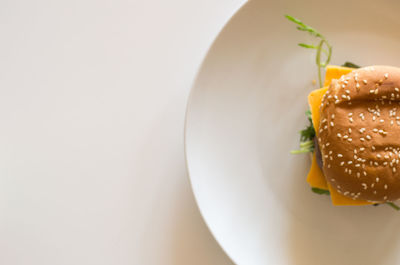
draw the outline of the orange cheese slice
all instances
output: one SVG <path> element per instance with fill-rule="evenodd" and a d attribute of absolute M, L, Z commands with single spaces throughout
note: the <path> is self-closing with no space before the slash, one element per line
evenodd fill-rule
<path fill-rule="evenodd" d="M 369 205 L 374 203 L 362 200 L 354 200 L 348 197 L 342 195 L 335 190 L 337 189 L 332 188 L 329 183 L 328 186 L 330 193 L 332 204 L 336 206 L 347 206 L 351 205 L 355 206 L 364 205 Z"/>
<path fill-rule="evenodd" d="M 312 115 L 312 119 L 315 131 L 318 136 L 318 129 L 320 121 L 320 107 L 322 100 L 323 96 L 326 92 L 333 78 L 334 79 L 338 79 L 342 76 L 352 71 L 354 69 L 350 68 L 337 66 L 328 66 L 326 70 L 326 74 L 325 79 L 324 88 L 318 89 L 313 91 L 309 94 L 308 99 Z M 330 192 L 331 200 L 333 205 L 367 205 L 372 203 L 366 201 L 360 200 L 354 200 L 340 194 L 326 182 L 325 178 L 322 171 L 319 167 L 317 163 L 315 153 L 314 153 L 310 170 L 307 177 L 307 181 L 310 185 L 310 186 L 322 189 L 328 189 Z"/>
<path fill-rule="evenodd" d="M 307 181 L 310 185 L 310 186 L 321 189 L 328 190 L 329 188 L 324 176 L 320 168 L 317 163 L 316 158 L 316 154 L 314 153 L 313 155 L 311 167 L 309 172 L 307 176 Z"/>
<path fill-rule="evenodd" d="M 324 83 L 324 87 L 328 87 L 333 79 L 338 79 L 343 75 L 347 74 L 353 71 L 355 69 L 353 68 L 346 67 L 331 65 L 329 65 L 326 67 L 326 71 Z"/>
<path fill-rule="evenodd" d="M 319 132 L 318 129 L 320 122 L 320 106 L 322 102 L 323 95 L 325 94 L 328 89 L 327 87 L 323 87 L 325 88 L 318 89 L 311 92 L 308 96 L 308 100 L 311 112 L 311 116 L 315 131 L 317 136 L 318 136 Z"/>

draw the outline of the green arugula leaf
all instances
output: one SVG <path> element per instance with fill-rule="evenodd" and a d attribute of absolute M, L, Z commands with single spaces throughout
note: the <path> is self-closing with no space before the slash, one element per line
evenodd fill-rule
<path fill-rule="evenodd" d="M 394 203 L 392 202 L 387 202 L 385 203 L 394 209 L 398 211 L 400 210 L 400 207 Z"/>
<path fill-rule="evenodd" d="M 311 115 L 311 111 L 307 109 L 306 113 L 305 113 L 309 121 L 309 125 L 304 129 L 300 131 L 300 149 L 297 150 L 293 150 L 289 153 L 294 154 L 298 154 L 312 152 L 314 151 L 315 145 L 314 147 L 315 130 L 313 126 Z"/>
<path fill-rule="evenodd" d="M 305 24 L 298 19 L 294 17 L 289 15 L 284 15 L 288 20 L 298 25 L 296 28 L 301 31 L 304 31 L 309 33 L 316 38 L 320 39 L 318 45 L 313 45 L 301 43 L 297 44 L 301 47 L 309 49 L 316 49 L 316 63 L 318 67 L 318 78 L 320 87 L 322 87 L 322 68 L 326 67 L 329 63 L 331 58 L 332 52 L 332 47 L 323 35 L 315 29 Z M 324 61 L 321 60 L 321 53 L 325 53 L 326 57 Z M 326 49 L 323 48 L 326 47 Z"/>
<path fill-rule="evenodd" d="M 318 188 L 313 187 L 311 188 L 312 192 L 313 192 L 320 195 L 330 195 L 330 194 L 329 190 L 320 189 Z"/>
<path fill-rule="evenodd" d="M 318 47 L 317 46 L 303 43 L 302 43 L 297 44 L 301 47 L 313 49 L 317 49 Z"/>
<path fill-rule="evenodd" d="M 346 61 L 342 66 L 346 67 L 355 68 L 360 68 L 362 67 L 358 65 L 348 61 Z"/>
<path fill-rule="evenodd" d="M 322 35 L 315 29 L 305 24 L 301 21 L 299 19 L 295 18 L 294 17 L 289 15 L 285 15 L 286 18 L 291 21 L 298 25 L 297 29 L 302 31 L 306 31 L 313 35 L 317 37 L 322 37 Z"/>

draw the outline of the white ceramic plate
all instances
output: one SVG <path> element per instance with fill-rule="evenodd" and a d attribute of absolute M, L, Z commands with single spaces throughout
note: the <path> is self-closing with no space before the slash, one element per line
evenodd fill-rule
<path fill-rule="evenodd" d="M 271 264 L 337 265 L 400 264 L 400 213 L 385 206 L 333 207 L 328 197 L 313 194 L 304 179 L 310 164 L 307 155 L 290 155 L 289 151 L 297 147 L 299 139 L 298 131 L 306 124 L 304 112 L 307 108 L 306 96 L 314 87 L 311 81 L 317 77 L 313 51 L 298 47 L 297 42 L 309 42 L 314 40 L 305 33 L 295 30 L 295 25 L 285 20 L 283 14 L 290 14 L 319 29 L 330 41 L 334 48 L 332 64 L 341 64 L 347 60 L 363 65 L 378 64 L 400 65 L 400 3 L 395 1 L 306 1 L 251 1 L 242 8 L 225 27 L 212 46 L 202 66 L 195 82 L 188 106 L 186 132 L 186 149 L 188 168 L 195 196 L 201 211 L 211 231 L 232 260 L 240 265 Z"/>

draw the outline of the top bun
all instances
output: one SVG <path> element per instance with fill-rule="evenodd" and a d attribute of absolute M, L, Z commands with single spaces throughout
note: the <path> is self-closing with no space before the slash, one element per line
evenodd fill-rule
<path fill-rule="evenodd" d="M 360 199 L 378 203 L 400 199 L 400 68 L 385 66 L 370 66 L 355 70 L 337 80 L 333 80 L 329 88 L 323 98 L 320 110 L 321 114 L 321 120 L 317 134 L 323 162 L 323 171 L 328 183 L 342 195 L 355 199 Z"/>

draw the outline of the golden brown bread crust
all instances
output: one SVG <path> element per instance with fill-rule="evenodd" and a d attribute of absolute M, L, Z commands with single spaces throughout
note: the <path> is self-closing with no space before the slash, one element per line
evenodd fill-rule
<path fill-rule="evenodd" d="M 371 66 L 358 69 L 342 77 L 338 80 L 333 80 L 327 92 L 324 96 L 321 106 L 321 119 L 318 140 L 322 155 L 323 163 L 323 171 L 327 181 L 343 195 L 355 199 L 360 199 L 375 202 L 393 201 L 400 198 L 400 68 L 385 66 Z"/>

